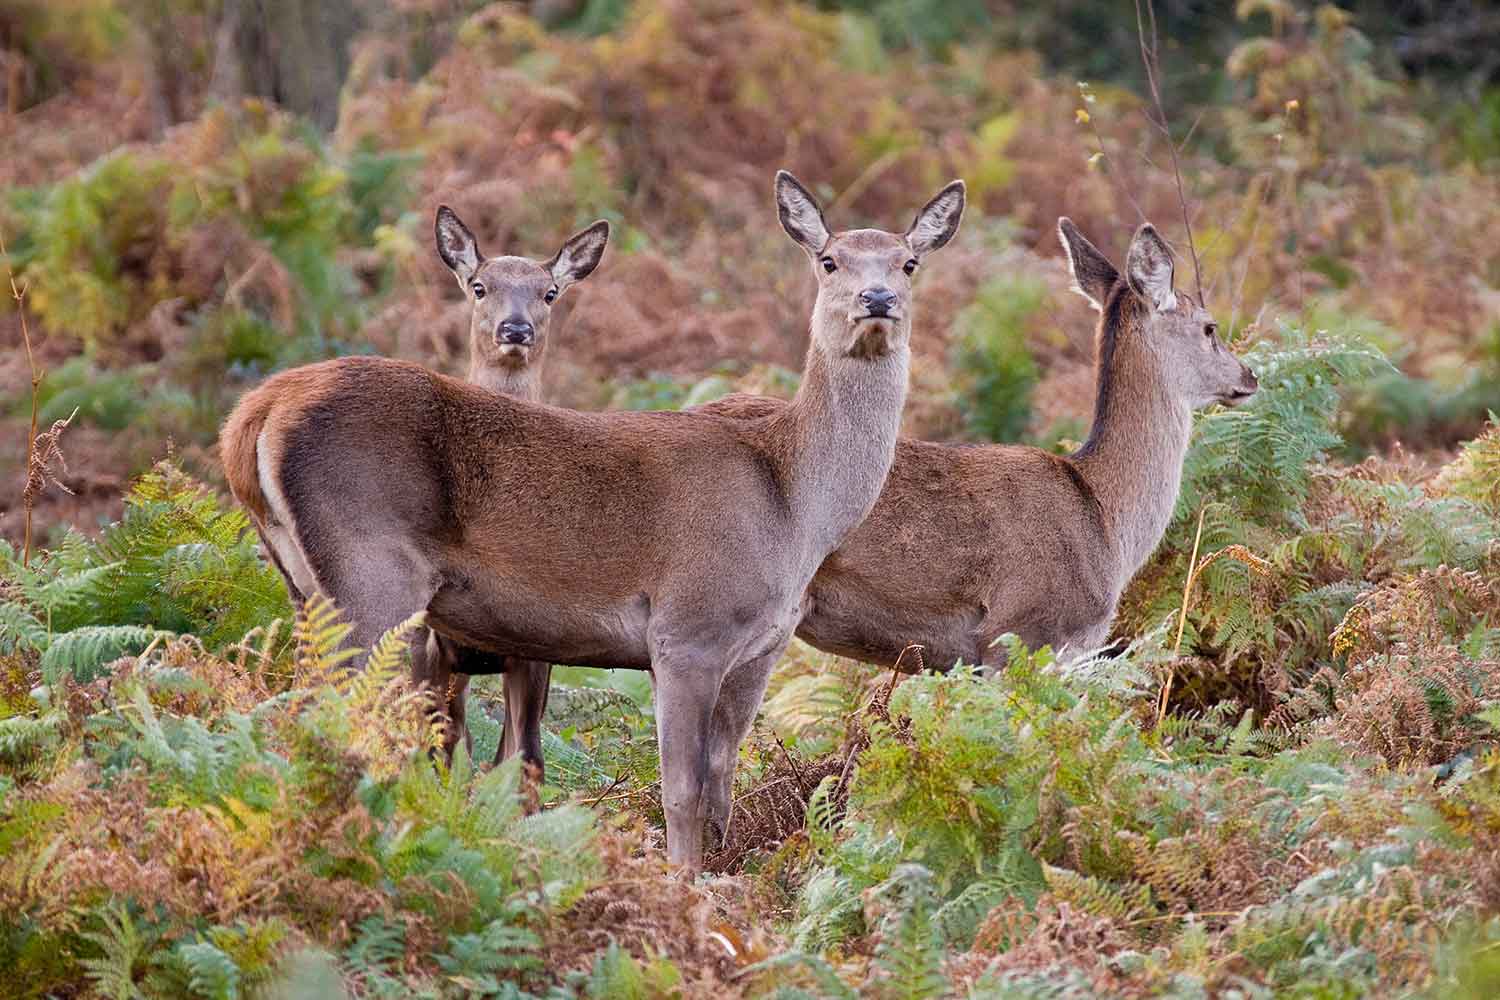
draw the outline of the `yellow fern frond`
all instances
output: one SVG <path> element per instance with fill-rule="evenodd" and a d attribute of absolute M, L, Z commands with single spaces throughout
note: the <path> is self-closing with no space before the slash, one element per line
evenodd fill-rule
<path fill-rule="evenodd" d="M 368 704 L 373 702 L 392 681 L 406 675 L 406 665 L 403 661 L 403 653 L 408 647 L 411 633 L 425 623 L 425 611 L 418 611 L 402 622 L 383 633 L 372 648 L 371 653 L 364 669 L 350 684 L 349 693 L 355 704 Z"/>
<path fill-rule="evenodd" d="M 339 610 L 333 601 L 320 592 L 316 592 L 305 601 L 299 612 L 294 629 L 297 652 L 296 664 L 299 681 L 303 684 L 314 684 L 334 681 L 334 671 L 360 652 L 359 648 L 343 645 L 352 627 L 349 623 L 341 620 Z"/>

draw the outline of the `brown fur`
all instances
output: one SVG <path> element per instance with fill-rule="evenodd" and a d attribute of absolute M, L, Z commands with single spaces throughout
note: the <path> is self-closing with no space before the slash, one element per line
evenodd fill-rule
<path fill-rule="evenodd" d="M 440 205 L 435 220 L 436 251 L 453 272 L 470 306 L 470 362 L 466 381 L 499 394 L 540 402 L 543 371 L 553 305 L 573 284 L 589 276 L 599 264 L 609 236 L 609 223 L 600 220 L 570 237 L 552 258 L 543 262 L 516 256 L 485 257 L 473 234 L 452 209 Z M 546 776 L 539 729 L 546 706 L 551 667 L 547 662 L 497 655 L 465 646 L 425 628 L 413 637 L 413 676 L 439 694 L 446 707 L 445 751 L 450 757 L 460 737 L 473 749 L 466 723 L 466 695 L 470 674 L 505 674 L 505 717 L 495 763 L 519 753 L 540 781 Z M 506 324 L 518 322 L 530 328 L 521 345 L 505 339 Z"/>
<path fill-rule="evenodd" d="M 776 197 L 786 228 L 814 260 L 819 286 L 804 377 L 796 399 L 778 414 L 749 422 L 700 412 L 580 413 L 500 396 L 403 362 L 352 357 L 285 372 L 251 395 L 275 398 L 260 436 L 225 439 L 225 464 L 257 468 L 270 516 L 286 526 L 284 557 L 303 589 L 323 588 L 351 616 L 354 642 L 363 646 L 419 608 L 427 610 L 429 627 L 463 645 L 501 655 L 609 667 L 650 668 L 655 678 L 669 857 L 693 867 L 701 861 L 704 830 L 717 839 L 726 831 L 735 755 L 757 709 L 772 665 L 792 635 L 814 570 L 874 505 L 894 450 L 909 367 L 910 271 L 955 232 L 963 205 L 963 185 L 951 184 L 930 201 L 904 236 L 870 230 L 830 234 L 811 195 L 788 174 L 779 174 Z M 878 336 L 884 346 L 877 358 L 855 357 Z"/>
<path fill-rule="evenodd" d="M 1162 380 L 1166 368 L 1204 369 L 1204 394 L 1254 391 L 1254 376 L 1220 346 L 1194 350 L 1207 314 L 1181 295 L 1174 309 L 1156 314 L 1146 299 L 1064 220 L 1062 230 L 1079 289 L 1100 306 L 1098 398 L 1093 429 L 1083 449 L 1065 457 L 1022 446 L 959 446 L 900 440 L 885 488 L 870 515 L 822 565 L 808 590 L 808 609 L 796 633 L 815 647 L 871 662 L 948 668 L 957 660 L 979 664 L 997 658 L 990 645 L 1002 633 L 1014 632 L 1027 643 L 1083 652 L 1103 643 L 1121 591 L 1159 539 L 1175 501 L 1192 405 L 1202 405 L 1189 386 L 1169 386 Z M 736 395 L 707 404 L 700 410 L 743 419 L 764 419 L 785 404 L 770 398 Z M 920 646 L 921 660 L 902 652 Z M 1156 238 L 1149 228 L 1136 240 Z"/>
<path fill-rule="evenodd" d="M 220 456 L 230 490 L 245 508 L 254 522 L 262 523 L 269 517 L 269 508 L 260 486 L 256 464 L 256 442 L 275 401 L 274 395 L 263 392 L 263 387 L 252 391 L 243 397 L 222 428 L 219 440 Z"/>

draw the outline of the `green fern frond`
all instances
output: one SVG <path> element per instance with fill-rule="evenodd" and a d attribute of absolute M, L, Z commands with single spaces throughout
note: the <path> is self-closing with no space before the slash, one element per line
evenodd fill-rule
<path fill-rule="evenodd" d="M 21 651 L 41 652 L 47 647 L 50 637 L 46 626 L 31 610 L 12 600 L 0 601 L 0 652 L 7 653 Z"/>
<path fill-rule="evenodd" d="M 96 946 L 102 952 L 99 956 L 79 959 L 85 974 L 98 992 L 111 1000 L 145 1000 L 136 982 L 136 970 L 148 951 L 148 943 L 136 926 L 124 904 L 115 903 L 100 912 L 103 930 L 82 932 L 80 937 Z"/>
<path fill-rule="evenodd" d="M 887 881 L 869 892 L 873 900 L 887 903 L 890 909 L 879 926 L 880 940 L 876 947 L 874 965 L 877 976 L 875 990 L 879 996 L 893 1000 L 933 1000 L 948 994 L 949 986 L 942 969 L 944 955 L 942 938 L 933 919 L 934 885 L 931 873 L 920 865 L 900 865 Z"/>
<path fill-rule="evenodd" d="M 676 996 L 683 979 L 680 972 L 668 959 L 657 957 L 644 962 L 639 961 L 612 941 L 608 948 L 595 960 L 585 984 L 585 995 L 592 1000 L 651 1000 L 658 997 Z"/>
<path fill-rule="evenodd" d="M 42 656 L 40 667 L 44 680 L 53 685 L 66 675 L 82 684 L 99 676 L 106 664 L 123 656 L 140 653 L 155 640 L 171 636 L 167 632 L 147 626 L 127 625 L 96 625 L 79 628 L 53 637 Z"/>
<path fill-rule="evenodd" d="M 241 973 L 234 961 L 214 944 L 206 940 L 176 945 L 174 955 L 182 962 L 188 974 L 189 984 L 194 996 L 208 1000 L 239 1000 L 241 993 Z"/>
<path fill-rule="evenodd" d="M 0 719 L 0 760 L 15 763 L 40 754 L 51 747 L 57 739 L 64 717 L 60 710 L 55 709 L 38 716 L 16 716 Z"/>

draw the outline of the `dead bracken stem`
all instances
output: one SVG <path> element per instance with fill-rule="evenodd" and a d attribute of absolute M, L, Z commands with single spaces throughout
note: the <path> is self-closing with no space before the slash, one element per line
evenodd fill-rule
<path fill-rule="evenodd" d="M 1239 543 L 1227 545 L 1199 561 L 1198 554 L 1206 506 L 1200 510 L 1188 575 L 1184 585 L 1182 604 L 1179 615 L 1179 625 L 1173 651 L 1173 658 L 1164 682 L 1157 712 L 1156 725 L 1159 729 L 1165 715 L 1175 674 L 1175 662 L 1179 656 L 1185 629 L 1186 618 L 1193 590 L 1199 578 L 1207 568 L 1222 559 L 1237 561 L 1244 565 L 1256 576 L 1268 579 L 1272 574 L 1272 564 Z"/>
<path fill-rule="evenodd" d="M 1139 44 L 1147 80 L 1156 112 L 1155 119 L 1148 112 L 1147 117 L 1164 135 L 1168 147 L 1190 255 L 1194 266 L 1195 288 L 1200 305 L 1204 306 L 1201 271 L 1192 233 L 1189 207 L 1180 168 L 1176 144 L 1172 137 L 1159 86 L 1159 66 L 1157 26 L 1152 0 L 1146 0 L 1147 18 L 1143 18 L 1141 0 L 1135 0 Z M 1149 22 L 1149 42 L 1146 29 Z"/>
<path fill-rule="evenodd" d="M 1179 618 L 1179 624 L 1174 645 L 1172 662 L 1168 666 L 1167 674 L 1162 687 L 1155 723 L 1156 729 L 1161 726 L 1166 712 L 1175 674 L 1175 662 L 1180 653 L 1192 586 L 1196 578 L 1197 560 L 1207 505 L 1200 508 L 1189 566 L 1189 571 L 1184 587 Z"/>
<path fill-rule="evenodd" d="M 54 457 L 66 472 L 66 466 L 57 442 L 62 430 L 72 418 L 56 422 L 49 433 L 39 456 L 38 451 L 38 429 L 39 389 L 44 373 L 37 367 L 29 334 L 24 303 L 24 290 L 17 285 L 2 232 L 0 232 L 0 255 L 5 261 L 6 272 L 12 296 L 16 303 L 31 377 L 30 424 L 27 440 L 26 463 L 26 480 L 22 497 L 24 534 L 22 560 L 22 567 L 28 566 L 32 540 L 32 515 L 37 497 L 49 480 L 66 490 L 49 472 L 46 463 L 49 457 Z"/>

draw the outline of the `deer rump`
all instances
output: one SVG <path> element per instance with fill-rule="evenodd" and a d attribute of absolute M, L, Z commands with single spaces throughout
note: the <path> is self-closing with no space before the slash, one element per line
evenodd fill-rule
<path fill-rule="evenodd" d="M 462 643 L 498 654 L 602 667 L 648 669 L 651 661 L 648 627 L 658 597 L 675 603 L 673 621 L 728 620 L 747 633 L 733 657 L 747 659 L 785 639 L 795 621 L 806 579 L 785 579 L 786 562 L 765 539 L 783 540 L 788 507 L 757 436 L 759 422 L 680 412 L 589 414 L 510 399 L 407 363 L 373 358 L 347 358 L 282 373 L 254 391 L 236 414 L 246 426 L 226 426 L 224 459 L 232 489 L 254 516 L 263 539 L 303 595 L 320 589 L 355 621 L 354 642 L 364 645 L 417 609 L 427 609 L 429 627 Z"/>

